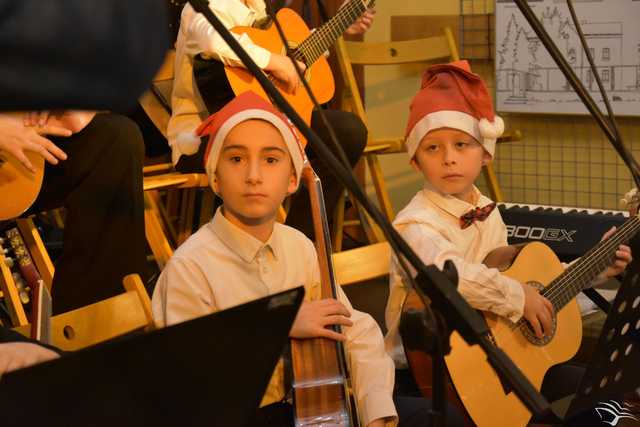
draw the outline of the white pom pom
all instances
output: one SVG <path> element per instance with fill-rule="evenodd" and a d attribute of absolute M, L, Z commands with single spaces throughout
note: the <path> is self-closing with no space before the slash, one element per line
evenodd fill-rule
<path fill-rule="evenodd" d="M 495 116 L 493 124 L 485 118 L 480 119 L 478 125 L 480 133 L 483 138 L 496 139 L 502 135 L 504 131 L 504 122 L 499 116 Z"/>
<path fill-rule="evenodd" d="M 188 155 L 196 154 L 199 148 L 201 141 L 200 137 L 193 132 L 184 132 L 178 134 L 176 139 L 176 143 L 178 144 L 181 153 Z"/>

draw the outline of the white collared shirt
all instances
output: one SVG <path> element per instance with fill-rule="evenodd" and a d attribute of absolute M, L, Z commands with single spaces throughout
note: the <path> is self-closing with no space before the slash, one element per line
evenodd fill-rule
<path fill-rule="evenodd" d="M 174 84 L 171 99 L 172 114 L 168 126 L 168 142 L 172 149 L 172 161 L 176 165 L 181 155 L 191 155 L 197 152 L 197 144 L 178 144 L 178 135 L 194 132 L 207 116 L 208 112 L 197 87 L 193 74 L 193 58 L 200 53 L 221 61 L 227 65 L 244 67 L 242 63 L 202 14 L 196 13 L 190 5 L 186 4 L 181 15 L 181 21 L 176 44 Z M 240 26 L 250 26 L 266 17 L 264 0 L 248 0 L 247 6 L 240 0 L 209 0 L 209 7 L 228 29 Z M 260 68 L 266 68 L 271 58 L 271 52 L 255 44 L 247 34 L 240 35 L 234 34 L 238 41 Z"/>
<path fill-rule="evenodd" d="M 313 243 L 300 232 L 290 227 L 276 223 L 271 237 L 264 243 L 255 238 L 228 221 L 219 209 L 212 220 L 189 238 L 174 254 L 160 275 L 153 294 L 152 307 L 154 317 L 159 327 L 184 321 L 241 304 L 301 285 L 305 286 L 307 300 L 318 298 L 320 291 L 320 276 L 316 251 Z M 389 418 L 394 424 L 397 416 L 392 398 L 394 383 L 394 365 L 384 348 L 383 338 L 379 328 L 371 316 L 353 309 L 340 288 L 338 298 L 351 313 L 352 327 L 345 327 L 343 331 L 347 337 L 346 348 L 350 362 L 352 381 L 363 425 L 380 418 Z M 264 406 L 284 398 L 284 378 L 281 363 L 275 371 L 262 402 Z"/>
<path fill-rule="evenodd" d="M 446 260 L 454 261 L 459 277 L 458 290 L 471 306 L 479 310 L 490 311 L 516 322 L 522 316 L 524 307 L 524 291 L 519 282 L 504 275 L 494 268 L 488 268 L 482 263 L 488 253 L 497 248 L 508 245 L 506 228 L 497 208 L 483 221 L 476 221 L 470 226 L 464 229 L 460 228 L 460 216 L 476 207 L 483 207 L 493 202 L 474 188 L 477 203 L 473 205 L 449 195 L 441 194 L 426 183 L 424 189 L 417 193 L 411 201 L 397 216 L 393 223 L 402 236 L 426 265 L 434 264 L 441 270 Z M 402 278 L 399 266 L 394 256 L 391 263 L 390 284 L 390 293 L 385 315 L 388 330 L 385 340 L 386 349 L 400 368 L 407 366 L 399 330 L 401 311 L 408 289 Z"/>

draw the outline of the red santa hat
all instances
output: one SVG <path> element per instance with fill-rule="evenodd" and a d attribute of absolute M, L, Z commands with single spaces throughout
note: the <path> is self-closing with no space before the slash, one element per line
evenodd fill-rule
<path fill-rule="evenodd" d="M 440 64 L 429 67 L 423 74 L 421 89 L 412 101 L 410 108 L 410 114 L 406 132 L 406 148 L 412 159 L 422 139 L 430 131 L 441 128 L 450 128 L 460 130 L 474 137 L 493 158 L 497 138 L 501 136 L 504 131 L 504 121 L 495 114 L 491 98 L 481 77 L 471 71 L 468 62 L 463 60 L 445 64 Z"/>
<path fill-rule="evenodd" d="M 288 118 L 278 111 L 272 104 L 251 91 L 247 91 L 236 97 L 221 109 L 206 119 L 196 130 L 198 137 L 209 136 L 204 158 L 204 166 L 210 181 L 214 179 L 220 153 L 224 141 L 229 132 L 237 125 L 247 120 L 254 119 L 264 120 L 272 124 L 281 134 L 291 156 L 295 171 L 298 185 L 299 186 L 302 169 L 306 158 L 302 144 L 296 130 Z"/>

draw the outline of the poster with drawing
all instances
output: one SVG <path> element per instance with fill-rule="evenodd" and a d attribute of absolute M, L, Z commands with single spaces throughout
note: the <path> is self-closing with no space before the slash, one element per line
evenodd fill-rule
<path fill-rule="evenodd" d="M 498 111 L 515 112 L 587 114 L 586 109 L 536 35 L 512 0 L 496 0 L 496 102 Z M 616 114 L 640 116 L 640 0 L 574 0 L 574 6 L 599 74 Z M 565 0 L 529 0 L 530 5 L 577 75 L 603 110 L 605 109 L 597 84 L 592 74 Z"/>

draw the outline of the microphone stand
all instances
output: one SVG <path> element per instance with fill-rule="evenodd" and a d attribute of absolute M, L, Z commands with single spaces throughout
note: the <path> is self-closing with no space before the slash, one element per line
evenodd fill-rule
<path fill-rule="evenodd" d="M 288 103 L 263 72 L 243 49 L 235 38 L 209 8 L 207 0 L 188 0 L 195 11 L 203 14 L 209 22 L 259 82 L 278 108 L 288 117 L 309 142 L 319 157 L 332 167 L 336 177 L 347 188 L 381 228 L 398 258 L 403 257 L 413 266 L 418 273 L 416 279 L 417 284 L 416 291 L 427 307 L 436 308 L 445 320 L 450 331 L 457 330 L 468 343 L 480 345 L 487 355 L 489 361 L 500 377 L 508 383 L 531 412 L 536 416 L 548 415 L 550 411 L 549 404 L 538 392 L 502 350 L 492 344 L 488 337 L 489 329 L 481 316 L 465 301 L 445 275 L 433 265 L 426 266 L 392 226 L 386 218 L 368 198 L 358 184 L 351 172 L 340 163 L 320 139 Z"/>

